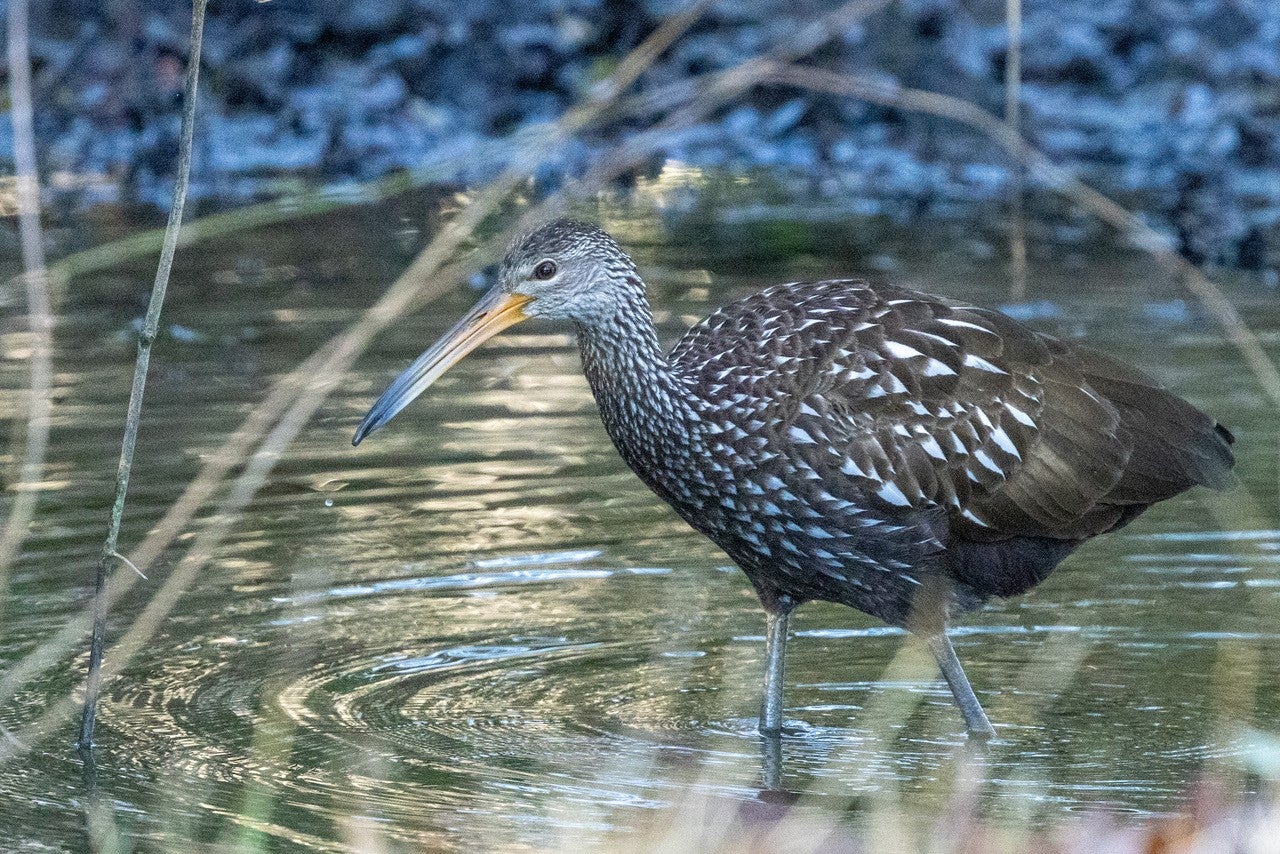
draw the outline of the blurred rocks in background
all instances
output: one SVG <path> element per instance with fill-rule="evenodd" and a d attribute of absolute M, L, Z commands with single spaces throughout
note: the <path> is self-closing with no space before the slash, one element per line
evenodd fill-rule
<path fill-rule="evenodd" d="M 371 178 L 402 168 L 433 167 L 453 180 L 479 181 L 498 167 L 496 140 L 559 115 L 680 4 L 669 0 L 270 0 L 226 0 L 209 5 L 193 195 L 234 200 L 270 195 L 283 175 L 318 183 Z M 1022 95 L 1024 132 L 1034 143 L 1089 182 L 1146 212 L 1194 261 L 1273 267 L 1280 212 L 1280 2 L 1265 0 L 1067 0 L 1025 6 Z M 56 0 L 32 5 L 37 125 L 46 185 L 55 199 L 78 207 L 106 200 L 167 204 L 175 154 L 190 5 L 156 0 Z M 1011 170 L 996 146 L 951 123 L 853 101 L 766 88 L 724 108 L 712 121 L 672 138 L 667 156 L 693 165 L 739 171 L 763 167 L 865 211 L 952 216 L 1007 197 Z M 812 63 L 960 96 L 1000 113 L 1007 34 L 1002 0 L 898 0 L 813 56 Z M 640 79 L 641 90 L 731 66 L 788 39 L 798 23 L 831 8 L 823 2 L 730 2 L 723 0 Z M 549 183 L 576 171 L 643 122 L 634 120 L 599 129 L 559 154 L 538 176 Z M 0 160 L 13 156 L 8 121 L 0 123 Z"/>

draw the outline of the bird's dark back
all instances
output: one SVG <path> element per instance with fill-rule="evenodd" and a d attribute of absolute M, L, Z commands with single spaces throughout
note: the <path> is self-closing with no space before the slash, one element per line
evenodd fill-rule
<path fill-rule="evenodd" d="M 1009 595 L 1035 584 L 1081 541 L 1128 523 L 1146 507 L 1200 484 L 1221 489 L 1232 482 L 1231 435 L 1208 416 L 1140 372 L 1098 352 L 1033 331 L 999 313 L 910 290 L 850 280 L 780 285 L 720 309 L 688 332 L 669 357 L 713 415 L 738 432 L 767 437 L 762 453 L 787 458 L 792 478 L 822 479 L 838 501 L 862 501 L 876 514 L 910 525 L 912 519 L 945 513 L 946 527 L 939 549 L 954 575 L 981 594 Z"/>

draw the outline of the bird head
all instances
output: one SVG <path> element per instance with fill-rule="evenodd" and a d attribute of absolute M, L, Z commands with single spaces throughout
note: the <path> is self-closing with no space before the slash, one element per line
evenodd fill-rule
<path fill-rule="evenodd" d="M 526 316 L 570 320 L 589 325 L 611 316 L 624 299 L 624 291 L 634 289 L 636 281 L 634 264 L 612 237 L 596 225 L 565 219 L 549 222 L 511 244 L 501 264 L 497 289 L 516 299 L 528 298 L 523 310 Z"/>
<path fill-rule="evenodd" d="M 612 237 L 595 225 L 558 218 L 511 243 L 502 261 L 497 283 L 472 310 L 407 368 L 371 407 L 356 432 L 352 443 L 358 445 L 365 437 L 388 422 L 464 356 L 506 328 L 532 317 L 568 319 L 584 325 L 602 323 L 627 301 L 628 291 L 642 290 L 632 262 Z"/>

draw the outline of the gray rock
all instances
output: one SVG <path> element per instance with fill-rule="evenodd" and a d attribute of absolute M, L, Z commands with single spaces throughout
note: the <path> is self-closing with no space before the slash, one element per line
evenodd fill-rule
<path fill-rule="evenodd" d="M 257 175 L 297 169 L 337 182 L 427 163 L 455 170 L 458 180 L 482 179 L 497 168 L 496 141 L 552 118 L 589 92 L 625 52 L 686 3 L 672 0 L 528 0 L 521 2 L 434 0 L 239 0 L 211 6 L 206 28 L 199 154 L 193 192 L 252 197 Z M 1138 205 L 1193 258 L 1271 264 L 1280 221 L 1280 119 L 1273 94 L 1280 88 L 1280 3 L 1251 0 L 1075 0 L 1070 4 L 1025 4 L 1022 102 L 1025 131 L 1051 158 Z M 810 192 L 846 194 L 858 210 L 892 216 L 963 215 L 1008 193 L 1008 162 L 991 142 L 951 124 L 842 97 L 769 88 L 748 92 L 699 124 L 668 135 L 666 155 L 700 166 L 742 170 L 768 165 L 777 179 Z M 33 5 L 32 45 L 42 103 L 37 118 L 42 162 L 50 171 L 118 175 L 118 197 L 167 203 L 177 129 L 176 97 L 188 32 L 187 7 L 160 0 L 137 0 L 133 17 L 91 0 L 61 0 L 50 6 Z M 938 0 L 902 0 L 863 21 L 853 22 L 807 62 L 964 97 L 998 113 L 1007 36 L 999 4 Z M 718 3 L 645 73 L 632 91 L 654 91 L 795 41 L 804 21 L 831 9 L 819 0 Z M 580 171 L 654 116 L 599 127 L 541 168 L 536 181 L 543 188 Z M 12 157 L 8 126 L 0 123 L 0 157 Z M 99 187 L 84 199 L 111 197 Z"/>

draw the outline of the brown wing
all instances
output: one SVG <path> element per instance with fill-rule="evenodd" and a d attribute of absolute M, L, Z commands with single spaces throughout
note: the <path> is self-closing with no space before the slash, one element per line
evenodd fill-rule
<path fill-rule="evenodd" d="M 978 542 L 1024 536 L 1079 540 L 1112 529 L 1152 503 L 1200 483 L 1219 487 L 1230 477 L 1231 451 L 1213 421 L 1145 376 L 1096 353 L 1036 333 L 998 313 L 907 290 L 848 281 L 788 284 L 784 300 L 775 288 L 716 313 L 677 346 L 672 358 L 698 373 L 707 395 L 732 394 L 758 406 L 757 419 L 775 425 L 777 447 L 826 479 L 842 477 L 889 515 L 945 506 L 953 533 Z"/>

